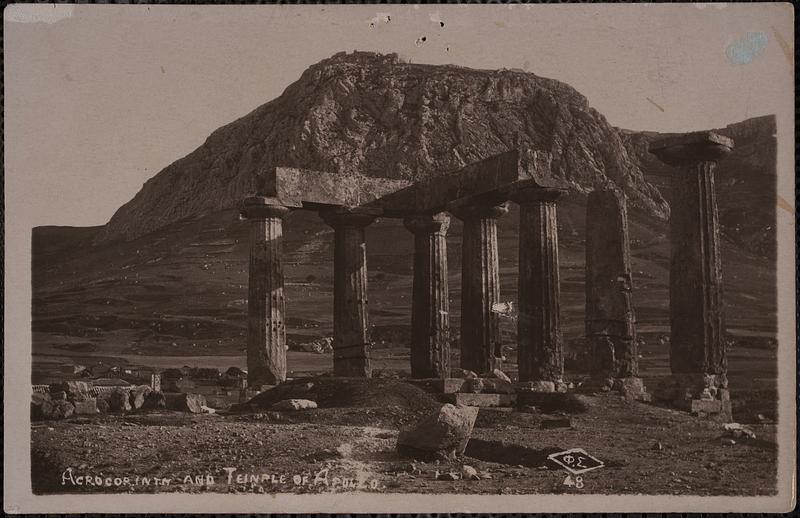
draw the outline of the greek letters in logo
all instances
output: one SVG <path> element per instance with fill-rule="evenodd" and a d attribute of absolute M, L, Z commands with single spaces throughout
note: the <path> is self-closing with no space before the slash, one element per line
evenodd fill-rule
<path fill-rule="evenodd" d="M 581 448 L 574 448 L 568 450 L 552 454 L 548 456 L 549 459 L 563 467 L 569 472 L 575 475 L 587 472 L 599 468 L 604 467 L 604 462 L 594 457 Z"/>

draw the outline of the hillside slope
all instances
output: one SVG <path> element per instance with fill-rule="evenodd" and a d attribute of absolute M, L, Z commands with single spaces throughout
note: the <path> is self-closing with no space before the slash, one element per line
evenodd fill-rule
<path fill-rule="evenodd" d="M 98 241 L 132 239 L 187 217 L 232 208 L 251 190 L 255 173 L 276 166 L 294 166 L 336 173 L 354 173 L 412 180 L 445 173 L 481 159 L 514 148 L 533 150 L 549 164 L 547 173 L 566 181 L 575 192 L 586 192 L 611 180 L 626 190 L 632 206 L 663 219 L 669 212 L 661 193 L 646 181 L 638 164 L 631 160 L 619 134 L 576 90 L 563 83 L 520 71 L 487 71 L 454 66 L 440 66 L 402 63 L 396 56 L 357 52 L 349 54 L 340 53 L 308 68 L 282 95 L 239 119 L 215 131 L 200 148 L 172 164 L 146 182 L 138 194 L 118 210 L 98 236 Z"/>
<path fill-rule="evenodd" d="M 772 259 L 776 257 L 775 222 L 776 218 L 777 144 L 775 115 L 753 118 L 713 130 L 734 140 L 734 149 L 730 156 L 719 164 L 716 181 L 721 226 L 723 234 L 737 244 L 751 252 Z M 670 169 L 647 151 L 650 142 L 669 135 L 652 132 L 637 132 L 619 130 L 629 157 L 645 174 L 645 178 L 659 189 L 665 199 L 670 199 Z"/>

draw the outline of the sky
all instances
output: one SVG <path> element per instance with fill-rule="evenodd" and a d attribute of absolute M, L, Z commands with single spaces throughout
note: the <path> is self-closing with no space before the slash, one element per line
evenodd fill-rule
<path fill-rule="evenodd" d="M 636 130 L 683 131 L 716 128 L 757 115 L 779 114 L 779 129 L 793 123 L 793 114 L 784 109 L 793 91 L 793 12 L 789 4 L 672 4 L 487 6 L 477 5 L 423 6 L 399 5 L 349 6 L 155 6 L 16 4 L 4 9 L 5 81 L 5 170 L 7 202 L 22 201 L 14 214 L 32 225 L 104 225 L 118 207 L 133 197 L 148 178 L 201 145 L 212 131 L 280 95 L 307 67 L 340 51 L 365 50 L 394 53 L 415 63 L 452 64 L 485 69 L 518 68 L 566 82 L 581 92 L 612 125 Z"/>

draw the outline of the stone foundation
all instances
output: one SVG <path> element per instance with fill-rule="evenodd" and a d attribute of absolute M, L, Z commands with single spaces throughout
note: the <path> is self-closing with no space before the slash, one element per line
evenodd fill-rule
<path fill-rule="evenodd" d="M 710 418 L 724 422 L 732 422 L 732 411 L 727 377 L 723 374 L 706 374 L 685 373 L 681 374 L 674 374 L 662 380 L 655 389 L 654 397 L 657 401 L 702 417 Z"/>

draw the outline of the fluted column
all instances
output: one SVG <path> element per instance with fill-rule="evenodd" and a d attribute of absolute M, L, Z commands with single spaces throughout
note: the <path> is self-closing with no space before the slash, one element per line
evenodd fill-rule
<path fill-rule="evenodd" d="M 324 211 L 320 213 L 325 222 L 335 229 L 334 257 L 334 375 L 346 377 L 371 377 L 368 307 L 367 269 L 366 254 L 365 228 L 375 220 L 375 216 L 366 214 L 344 211 Z"/>
<path fill-rule="evenodd" d="M 670 321 L 671 325 L 670 356 L 671 370 L 682 395 L 704 399 L 710 394 L 718 399 L 727 400 L 727 365 L 722 296 L 722 276 L 719 237 L 719 225 L 714 173 L 718 161 L 730 153 L 734 143 L 731 139 L 709 132 L 700 132 L 663 140 L 652 145 L 650 151 L 667 164 L 673 166 L 670 229 L 671 251 L 670 286 Z"/>
<path fill-rule="evenodd" d="M 445 212 L 431 215 L 422 215 L 406 218 L 403 223 L 414 235 L 415 242 L 414 247 L 412 318 L 411 370 L 412 378 L 448 378 L 450 373 L 449 314 L 449 302 L 446 234 L 451 220 Z"/>
<path fill-rule="evenodd" d="M 247 350 L 248 384 L 254 386 L 265 384 L 274 384 L 285 381 L 287 372 L 284 284 L 282 261 L 282 219 L 290 211 L 276 199 L 262 196 L 254 196 L 245 199 L 242 205 L 242 215 L 250 220 L 250 247 L 248 293 L 248 321 Z"/>
<path fill-rule="evenodd" d="M 558 189 L 530 187 L 512 193 L 512 199 L 520 205 L 519 285 L 518 350 L 519 378 L 520 382 L 543 382 L 555 391 L 563 376 L 563 350 L 560 323 L 560 295 L 556 201 L 563 191 Z"/>
<path fill-rule="evenodd" d="M 586 336 L 590 346 L 592 362 L 591 370 L 594 375 L 612 378 L 630 378 L 638 375 L 638 351 L 632 302 L 632 283 L 630 249 L 625 195 L 618 189 L 611 188 L 591 192 L 588 197 L 586 215 L 586 280 L 585 284 L 586 302 Z"/>
<path fill-rule="evenodd" d="M 507 203 L 498 204 L 487 203 L 466 206 L 453 211 L 454 215 L 463 221 L 461 321 L 460 333 L 461 349 L 461 368 L 481 374 L 500 366 L 502 355 L 499 322 L 499 315 L 492 311 L 493 305 L 500 301 L 500 290 L 496 220 L 508 211 Z"/>

